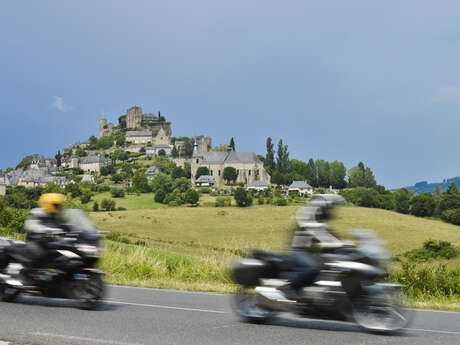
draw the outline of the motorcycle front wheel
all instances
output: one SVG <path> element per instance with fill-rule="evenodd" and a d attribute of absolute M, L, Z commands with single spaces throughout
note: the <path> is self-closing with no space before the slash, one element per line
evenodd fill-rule
<path fill-rule="evenodd" d="M 99 308 L 104 297 L 105 287 L 104 283 L 100 274 L 88 274 L 86 279 L 75 280 L 73 284 L 72 289 L 73 298 L 77 300 L 78 304 L 81 309 L 90 310 L 95 310 Z"/>
<path fill-rule="evenodd" d="M 239 288 L 236 293 L 236 294 L 232 296 L 232 307 L 235 313 L 245 321 L 253 323 L 266 323 L 275 316 L 275 312 L 267 309 L 257 304 L 256 296 L 251 290 L 243 288 Z"/>
<path fill-rule="evenodd" d="M 399 331 L 408 325 L 412 319 L 412 311 L 402 307 L 401 302 L 399 289 L 385 289 L 384 292 L 369 291 L 357 297 L 353 302 L 352 313 L 354 320 L 362 327 L 370 331 L 380 333 L 391 333 Z"/>

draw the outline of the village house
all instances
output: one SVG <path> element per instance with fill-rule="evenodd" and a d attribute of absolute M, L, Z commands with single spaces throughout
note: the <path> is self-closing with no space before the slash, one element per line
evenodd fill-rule
<path fill-rule="evenodd" d="M 198 186 L 203 187 L 214 186 L 216 182 L 214 177 L 209 175 L 202 175 L 195 181 L 195 185 Z"/>
<path fill-rule="evenodd" d="M 293 192 L 297 192 L 302 196 L 309 195 L 313 194 L 314 188 L 304 181 L 293 181 L 291 185 L 288 188 L 288 193 Z"/>
<path fill-rule="evenodd" d="M 226 152 L 200 152 L 196 141 L 191 162 L 192 182 L 195 183 L 197 179 L 195 178 L 197 169 L 201 166 L 209 168 L 209 175 L 214 177 L 216 184 L 221 184 L 225 183 L 223 176 L 223 172 L 226 167 L 232 167 L 236 169 L 237 173 L 237 178 L 236 182 L 242 182 L 249 185 L 255 181 L 261 181 L 267 184 L 270 184 L 270 175 L 265 171 L 263 163 L 254 152 L 234 152 L 230 150 Z"/>
<path fill-rule="evenodd" d="M 105 166 L 107 164 L 107 160 L 103 157 L 98 155 L 90 155 L 92 156 L 82 157 L 79 160 L 79 168 L 86 172 L 100 172 L 101 167 Z"/>
<path fill-rule="evenodd" d="M 152 132 L 148 131 L 127 131 L 126 134 L 126 141 L 129 142 L 136 144 L 143 144 L 152 143 Z"/>
<path fill-rule="evenodd" d="M 266 182 L 260 181 L 254 181 L 248 185 L 247 190 L 249 191 L 253 191 L 260 192 L 265 190 L 270 187 L 269 186 Z"/>

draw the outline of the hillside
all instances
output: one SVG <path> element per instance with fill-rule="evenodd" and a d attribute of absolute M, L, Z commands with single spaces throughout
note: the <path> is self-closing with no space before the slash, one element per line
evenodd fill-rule
<path fill-rule="evenodd" d="M 436 186 L 440 186 L 440 187 L 444 193 L 445 192 L 451 183 L 454 182 L 459 186 L 460 186 L 460 177 L 453 177 L 455 178 L 446 179 L 442 182 L 436 183 L 429 183 L 426 181 L 419 182 L 417 183 L 413 186 L 403 187 L 409 190 L 413 190 L 418 194 L 420 194 L 424 192 L 432 192 L 435 190 Z"/>
<path fill-rule="evenodd" d="M 298 206 L 277 207 L 269 205 L 244 208 L 186 207 L 142 209 L 108 213 L 104 212 L 92 213 L 92 217 L 101 228 L 113 230 L 109 236 L 108 249 L 103 265 L 111 282 L 144 286 L 196 290 L 231 292 L 233 288 L 228 276 L 228 267 L 235 258 L 244 254 L 247 248 L 260 248 L 270 250 L 282 250 L 286 247 L 292 227 L 292 218 Z M 338 210 L 338 218 L 333 224 L 339 234 L 344 235 L 347 229 L 356 228 L 372 228 L 387 242 L 388 248 L 393 256 L 399 256 L 410 249 L 419 248 L 425 240 L 432 238 L 450 241 L 460 247 L 460 228 L 438 221 L 424 219 L 383 210 L 354 207 L 343 207 Z M 449 261 L 450 266 L 460 266 L 460 257 Z"/>

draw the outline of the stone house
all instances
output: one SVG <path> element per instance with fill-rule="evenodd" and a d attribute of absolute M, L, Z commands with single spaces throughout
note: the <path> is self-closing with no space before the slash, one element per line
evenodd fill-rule
<path fill-rule="evenodd" d="M 231 151 L 223 152 L 200 152 L 196 141 L 191 161 L 192 183 L 196 183 L 196 172 L 198 168 L 203 166 L 209 168 L 209 174 L 215 178 L 216 184 L 221 184 L 225 183 L 223 176 L 223 172 L 226 167 L 232 167 L 236 169 L 237 173 L 237 178 L 236 182 L 242 182 L 249 185 L 255 181 L 261 181 L 267 184 L 270 184 L 270 177 L 264 168 L 263 163 L 254 152 L 235 152 Z"/>
<path fill-rule="evenodd" d="M 127 132 L 126 133 L 126 141 L 129 142 L 136 144 L 143 144 L 152 143 L 153 139 L 152 136 L 152 132 L 148 131 L 129 131 Z"/>
<path fill-rule="evenodd" d="M 258 192 L 266 190 L 269 186 L 268 184 L 262 181 L 254 181 L 248 185 L 247 190 L 250 191 L 254 191 Z"/>
<path fill-rule="evenodd" d="M 107 164 L 107 160 L 103 157 L 98 155 L 92 155 L 85 157 L 81 157 L 79 161 L 79 168 L 80 168 L 86 172 L 100 172 L 101 167 L 105 166 Z"/>
<path fill-rule="evenodd" d="M 291 192 L 297 192 L 300 194 L 298 195 L 305 196 L 306 194 L 310 195 L 313 194 L 314 188 L 304 181 L 293 181 L 291 185 L 288 188 L 288 193 Z"/>
<path fill-rule="evenodd" d="M 147 178 L 152 178 L 161 173 L 161 170 L 156 166 L 151 166 L 146 170 L 145 174 Z"/>
<path fill-rule="evenodd" d="M 214 186 L 216 182 L 215 178 L 213 176 L 207 175 L 201 175 L 195 182 L 196 186 Z"/>

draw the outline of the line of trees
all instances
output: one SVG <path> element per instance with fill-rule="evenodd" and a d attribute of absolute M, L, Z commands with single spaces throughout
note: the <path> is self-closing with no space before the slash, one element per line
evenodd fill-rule
<path fill-rule="evenodd" d="M 372 170 L 361 162 L 356 166 L 347 171 L 344 163 L 336 160 L 331 162 L 321 159 L 314 160 L 312 157 L 306 162 L 296 159 L 289 159 L 288 145 L 284 143 L 281 138 L 278 142 L 275 156 L 274 142 L 270 136 L 266 142 L 266 153 L 265 157 L 260 157 L 264 162 L 264 166 L 266 170 L 271 176 L 272 183 L 280 185 L 288 185 L 296 180 L 303 180 L 314 187 L 318 187 L 327 188 L 331 186 L 336 189 L 343 189 L 348 186 L 355 187 L 361 186 L 370 188 L 376 186 L 376 181 Z"/>

